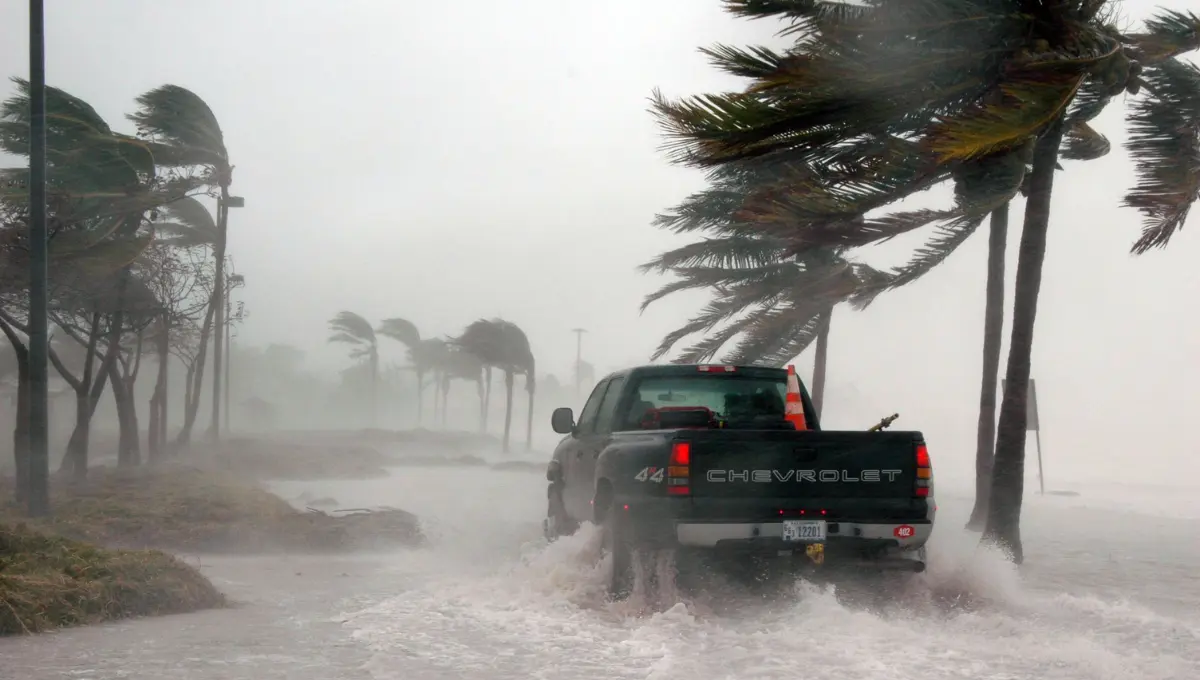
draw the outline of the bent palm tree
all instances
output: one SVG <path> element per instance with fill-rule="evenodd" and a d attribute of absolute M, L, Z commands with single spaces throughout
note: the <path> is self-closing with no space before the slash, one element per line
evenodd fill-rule
<path fill-rule="evenodd" d="M 532 419 L 535 389 L 535 364 L 527 338 L 522 330 L 514 324 L 502 319 L 473 321 L 454 342 L 456 346 L 477 357 L 485 366 L 498 368 L 505 373 L 506 399 L 506 409 L 503 442 L 503 452 L 509 452 L 514 378 L 517 373 L 524 374 L 529 398 L 529 417 L 527 433 L 527 449 L 532 447 Z"/>
<path fill-rule="evenodd" d="M 157 162 L 162 165 L 181 168 L 204 168 L 206 184 L 219 190 L 216 242 L 213 249 L 216 283 L 212 302 L 217 331 L 213 343 L 213 408 L 209 434 L 215 440 L 220 438 L 220 407 L 222 368 L 224 360 L 223 329 L 226 323 L 224 306 L 227 285 L 225 281 L 229 201 L 233 170 L 220 126 L 214 113 L 205 101 L 188 89 L 175 85 L 167 84 L 146 92 L 137 98 L 139 109 L 126 117 L 137 126 L 139 137 L 147 141 Z"/>
<path fill-rule="evenodd" d="M 813 402 L 821 405 L 825 381 L 828 337 L 833 307 L 852 300 L 859 309 L 870 303 L 869 298 L 854 299 L 859 292 L 889 279 L 887 275 L 866 265 L 848 261 L 835 249 L 807 251 L 803 258 L 788 258 L 786 242 L 769 237 L 739 236 L 704 240 L 663 254 L 642 267 L 643 271 L 673 272 L 678 278 L 645 298 L 641 309 L 670 294 L 687 289 L 708 288 L 715 296 L 699 315 L 665 337 L 652 357 L 657 360 L 686 336 L 700 332 L 712 332 L 673 359 L 679 363 L 697 363 L 709 360 L 736 338 L 741 338 L 721 360 L 725 363 L 782 366 L 817 341 L 817 354 L 814 364 Z"/>
<path fill-rule="evenodd" d="M 338 342 L 350 345 L 350 358 L 358 360 L 366 359 L 370 382 L 370 412 L 369 419 L 372 428 L 377 425 L 379 357 L 377 337 L 375 330 L 365 318 L 353 312 L 341 311 L 329 321 L 329 327 L 332 332 L 329 342 Z"/>
<path fill-rule="evenodd" d="M 410 363 L 416 375 L 417 397 L 417 423 L 421 424 L 423 417 L 423 401 L 424 377 L 431 365 L 428 358 L 422 356 L 422 340 L 419 330 L 415 324 L 403 318 L 389 318 L 382 321 L 376 330 L 378 334 L 399 342 L 406 347 Z"/>
<path fill-rule="evenodd" d="M 999 544 L 1021 561 L 1019 518 L 1023 489 L 1024 424 L 1029 365 L 1053 179 L 1061 147 L 1100 154 L 1108 143 L 1087 124 L 1117 94 L 1147 92 L 1134 106 L 1133 126 L 1146 132 L 1129 143 L 1139 159 L 1139 185 L 1126 201 L 1148 216 L 1143 238 L 1134 246 L 1137 253 L 1166 241 L 1196 197 L 1200 164 L 1191 104 L 1200 88 L 1195 69 L 1172 60 L 1200 42 L 1200 20 L 1189 14 L 1166 12 L 1147 24 L 1146 33 L 1121 35 L 1107 20 L 1105 0 L 1053 3 L 1013 0 L 972 3 L 970 23 L 962 22 L 963 3 L 940 0 L 905 3 L 871 2 L 830 11 L 828 4 L 730 0 L 726 5 L 746 16 L 782 15 L 797 21 L 797 45 L 784 55 L 760 48 L 750 51 L 721 47 L 711 53 L 729 71 L 756 79 L 745 92 L 670 103 L 659 97 L 657 108 L 675 142 L 677 160 L 707 167 L 774 155 L 829 167 L 829 159 L 883 136 L 904 135 L 927 155 L 901 183 L 873 180 L 867 188 L 840 181 L 820 188 L 826 207 L 841 198 L 862 207 L 902 195 L 972 160 L 1018 151 L 1035 140 L 1016 286 L 1006 389 L 1001 410 L 985 540 Z M 1007 199 L 982 210 L 979 204 L 941 228 L 940 250 L 955 245 L 974 229 L 983 214 L 1002 206 Z M 847 220 L 837 229 L 842 239 L 866 237 L 872 222 Z M 799 186 L 810 206 L 814 205 L 809 186 Z M 766 215 L 781 213 L 777 204 Z M 808 213 L 828 217 L 828 210 Z"/>

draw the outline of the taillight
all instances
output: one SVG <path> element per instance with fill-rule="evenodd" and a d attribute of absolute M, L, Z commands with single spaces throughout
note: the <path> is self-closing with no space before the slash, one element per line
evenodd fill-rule
<path fill-rule="evenodd" d="M 699 365 L 697 368 L 699 372 L 718 372 L 731 373 L 736 372 L 736 366 L 716 365 Z"/>
<path fill-rule="evenodd" d="M 690 454 L 690 442 L 674 442 L 671 450 L 667 481 L 667 495 L 690 495 L 689 476 Z"/>
<path fill-rule="evenodd" d="M 932 495 L 933 487 L 933 476 L 932 472 L 931 459 L 926 446 L 923 442 L 916 446 L 915 456 L 916 468 L 916 476 L 914 493 L 915 497 L 922 498 L 926 498 Z"/>

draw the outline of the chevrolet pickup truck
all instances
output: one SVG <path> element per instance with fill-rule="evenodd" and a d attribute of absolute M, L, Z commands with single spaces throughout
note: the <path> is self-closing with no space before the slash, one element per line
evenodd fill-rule
<path fill-rule="evenodd" d="M 609 374 L 596 385 L 575 422 L 571 408 L 557 408 L 551 417 L 554 431 L 564 435 L 547 467 L 548 507 L 544 528 L 548 541 L 574 533 L 583 521 L 600 526 L 609 563 L 608 588 L 615 599 L 627 595 L 632 585 L 634 552 L 652 549 L 679 549 L 735 556 L 753 555 L 791 560 L 807 569 L 824 570 L 847 562 L 877 570 L 924 571 L 925 549 L 935 518 L 932 466 L 922 433 L 911 431 L 823 431 L 806 389 L 793 374 L 794 417 L 788 417 L 788 370 L 767 367 L 655 364 Z"/>

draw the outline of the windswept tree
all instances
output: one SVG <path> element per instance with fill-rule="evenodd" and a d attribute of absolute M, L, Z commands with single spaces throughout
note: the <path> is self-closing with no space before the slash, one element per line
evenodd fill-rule
<path fill-rule="evenodd" d="M 499 318 L 490 320 L 479 320 L 470 324 L 454 342 L 457 347 L 477 357 L 485 366 L 497 368 L 505 373 L 506 407 L 503 447 L 504 452 L 509 452 L 514 380 L 516 374 L 524 374 L 526 381 L 526 387 L 529 397 L 529 419 L 527 435 L 527 449 L 532 447 L 532 418 L 535 389 L 535 363 L 528 340 L 523 331 L 511 322 Z"/>
<path fill-rule="evenodd" d="M 50 303 L 52 310 L 70 309 L 77 292 L 116 272 L 118 291 L 133 288 L 133 261 L 149 245 L 152 233 L 148 226 L 155 209 L 195 190 L 198 184 L 186 175 L 160 171 L 146 143 L 115 131 L 85 102 L 52 86 L 46 90 L 47 128 L 47 220 L 50 233 Z M 10 342 L 21 343 L 14 331 L 19 326 L 28 287 L 27 277 L 15 273 L 28 271 L 28 248 L 25 242 L 28 218 L 28 168 L 5 169 L 0 177 L 0 197 L 5 280 L 2 285 L 8 319 L 2 325 Z M 0 148 L 13 155 L 29 155 L 29 83 L 16 78 L 17 93 L 0 106 Z M 26 388 L 20 388 L 14 451 L 19 460 L 27 448 L 27 403 Z M 17 353 L 27 362 L 28 352 L 23 346 Z M 118 293 L 117 308 L 123 307 Z"/>
<path fill-rule="evenodd" d="M 377 334 L 391 339 L 400 343 L 406 347 L 410 364 L 416 376 L 417 406 L 417 421 L 418 425 L 423 421 L 423 399 L 426 375 L 433 366 L 431 354 L 423 343 L 418 327 L 412 322 L 402 318 L 395 317 L 382 320 L 376 330 Z"/>
<path fill-rule="evenodd" d="M 369 373 L 370 388 L 369 403 L 369 421 L 372 428 L 377 425 L 378 405 L 379 353 L 376 331 L 364 317 L 349 311 L 341 311 L 329 321 L 329 327 L 332 333 L 329 342 L 345 343 L 350 346 L 349 354 L 352 359 L 364 362 Z"/>
<path fill-rule="evenodd" d="M 159 213 L 160 220 L 154 226 L 158 235 L 158 242 L 189 254 L 193 273 L 192 280 L 198 284 L 198 290 L 206 290 L 206 305 L 201 313 L 203 319 L 200 326 L 193 361 L 188 364 L 190 377 L 187 381 L 183 424 L 176 441 L 177 447 L 189 444 L 198 414 L 209 341 L 212 336 L 217 308 L 215 302 L 218 292 L 215 284 L 215 261 L 212 262 L 212 272 L 190 256 L 197 254 L 210 258 L 219 240 L 219 231 L 211 213 L 198 199 L 189 196 L 169 203 Z"/>
<path fill-rule="evenodd" d="M 709 333 L 674 358 L 676 363 L 700 363 L 710 360 L 733 341 L 736 345 L 721 358 L 722 363 L 783 366 L 816 341 L 812 391 L 813 406 L 819 411 L 823 402 L 830 327 L 834 307 L 888 277 L 866 265 L 845 260 L 836 249 L 813 249 L 800 258 L 789 257 L 787 243 L 776 238 L 750 235 L 705 239 L 662 254 L 642 267 L 643 271 L 674 274 L 677 278 L 645 298 L 641 309 L 675 292 L 692 289 L 708 289 L 713 297 L 700 314 L 665 337 L 651 359 L 666 355 L 681 339 L 696 333 Z M 870 303 L 870 296 L 854 301 L 860 309 Z"/>
<path fill-rule="evenodd" d="M 228 237 L 228 215 L 233 167 L 218 120 L 206 102 L 190 90 L 177 85 L 167 84 L 146 92 L 137 98 L 139 109 L 127 117 L 137 126 L 138 136 L 148 144 L 158 164 L 169 167 L 199 170 L 202 181 L 217 192 L 219 198 L 213 252 L 216 282 L 212 302 L 216 333 L 213 340 L 213 408 L 209 434 L 214 440 L 219 439 L 221 384 L 224 357 L 225 297 L 227 290 L 225 266 Z"/>
<path fill-rule="evenodd" d="M 1022 184 L 1029 191 L 1017 275 L 1006 389 L 1001 410 L 985 540 L 999 544 L 1021 562 L 1019 518 L 1022 497 L 1026 402 L 1033 329 L 1054 175 L 1064 143 L 1099 153 L 1108 143 L 1088 125 L 1115 95 L 1144 95 L 1133 104 L 1131 150 L 1138 162 L 1139 184 L 1126 201 L 1147 215 L 1147 225 L 1135 251 L 1163 244 L 1179 226 L 1196 194 L 1198 125 L 1191 123 L 1198 86 L 1195 68 L 1174 59 L 1200 42 L 1200 22 L 1192 15 L 1167 11 L 1146 25 L 1147 31 L 1123 35 L 1111 24 L 1106 0 L 1080 0 L 1050 4 L 1029 0 L 925 0 L 913 3 L 867 2 L 857 5 L 727 0 L 729 9 L 744 16 L 781 16 L 791 20 L 797 43 L 784 54 L 767 49 L 716 48 L 709 53 L 725 69 L 756 81 L 743 92 L 670 102 L 660 97 L 655 106 L 674 141 L 677 161 L 710 168 L 754 158 L 785 157 L 808 168 L 834 168 L 829 161 L 859 148 L 853 166 L 874 168 L 847 181 L 818 174 L 815 182 L 797 174 L 788 190 L 766 192 L 756 209 L 768 215 L 791 214 L 778 221 L 785 234 L 813 236 L 813 222 L 822 221 L 844 242 L 914 223 L 907 219 L 829 221 L 829 205 L 853 204 L 856 217 L 958 173 L 977 174 L 969 165 L 1021 153 L 1021 170 L 1031 164 L 1029 176 L 1005 195 L 989 182 L 972 182 L 959 195 L 958 208 L 923 221 L 940 224 L 936 242 L 923 250 L 931 263 L 969 236 L 986 215 L 1006 205 Z M 895 164 L 887 151 L 899 136 L 919 152 L 909 174 L 876 171 Z M 825 209 L 797 210 L 797 202 Z"/>

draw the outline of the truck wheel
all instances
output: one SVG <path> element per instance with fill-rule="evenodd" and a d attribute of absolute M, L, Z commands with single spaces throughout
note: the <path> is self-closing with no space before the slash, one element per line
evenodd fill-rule
<path fill-rule="evenodd" d="M 543 522 L 543 533 L 548 542 L 552 542 L 560 537 L 572 535 L 578 529 L 578 525 L 567 514 L 561 495 L 561 487 L 553 484 L 548 486 L 547 494 L 548 498 L 547 515 Z"/>
<path fill-rule="evenodd" d="M 610 564 L 606 578 L 606 584 L 610 597 L 614 600 L 622 600 L 628 597 L 632 591 L 634 578 L 632 548 L 625 528 L 620 520 L 616 503 L 611 503 L 605 515 L 602 527 L 603 547 L 604 553 L 610 556 Z"/>

